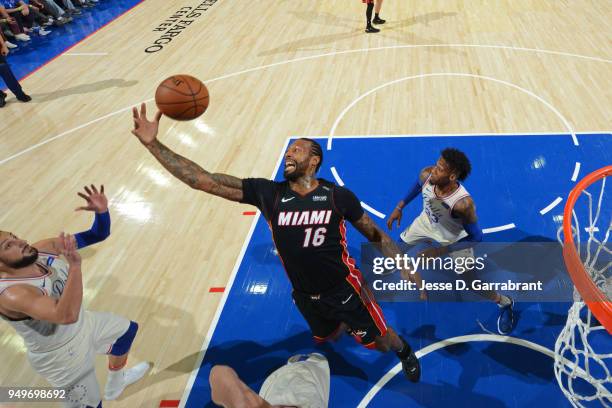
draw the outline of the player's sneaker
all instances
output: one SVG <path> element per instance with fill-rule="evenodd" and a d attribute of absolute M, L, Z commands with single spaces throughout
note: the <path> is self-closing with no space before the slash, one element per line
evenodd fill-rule
<path fill-rule="evenodd" d="M 383 24 L 387 21 L 386 20 L 379 18 L 381 17 L 376 17 L 371 21 L 375 24 Z"/>
<path fill-rule="evenodd" d="M 380 32 L 380 29 L 374 27 L 370 25 L 371 26 L 367 26 L 365 30 L 366 33 L 376 33 Z"/>
<path fill-rule="evenodd" d="M 150 364 L 146 362 L 143 362 L 129 369 L 122 370 L 121 375 L 115 376 L 109 379 L 105 387 L 104 396 L 104 400 L 114 400 L 119 397 L 125 388 L 131 384 L 134 383 L 142 378 L 150 368 Z"/>
<path fill-rule="evenodd" d="M 401 359 L 402 367 L 404 372 L 410 381 L 415 383 L 419 381 L 421 372 L 419 360 L 416 356 L 412 350 L 409 356 L 405 359 Z"/>
<path fill-rule="evenodd" d="M 514 300 L 510 297 L 510 304 L 505 306 L 500 307 L 498 320 L 497 321 L 497 329 L 500 335 L 508 335 L 513 330 L 515 322 L 513 307 L 514 307 Z"/>
<path fill-rule="evenodd" d="M 19 101 L 26 103 L 31 101 L 32 100 L 31 96 L 28 95 L 24 93 L 20 94 L 22 95 L 18 95 L 16 96 Z"/>
<path fill-rule="evenodd" d="M 402 368 L 404 372 L 408 378 L 411 382 L 418 382 L 420 378 L 421 370 L 419 361 L 415 354 L 412 348 L 410 354 L 404 358 L 399 357 L 402 364 Z M 400 336 L 399 337 L 406 347 L 410 347 L 406 341 Z"/>

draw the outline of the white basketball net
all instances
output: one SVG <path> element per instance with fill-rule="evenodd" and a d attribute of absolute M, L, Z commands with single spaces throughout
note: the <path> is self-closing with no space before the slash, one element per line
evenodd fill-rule
<path fill-rule="evenodd" d="M 574 407 L 612 407 L 612 336 L 609 336 L 605 328 L 597 321 L 574 287 L 574 302 L 569 310 L 566 324 L 556 341 L 554 368 L 557 380 L 563 392 Z M 585 269 L 599 289 L 611 300 L 612 280 L 610 276 L 612 251 L 606 246 L 612 227 L 612 219 L 600 220 L 606 177 L 588 187 L 594 190 L 599 183 L 601 187 L 597 199 L 597 207 L 593 207 L 593 197 L 586 189 L 582 194 L 588 198 L 589 222 L 585 229 L 588 234 L 587 243 L 580 244 L 580 226 L 577 215 L 573 212 L 573 230 L 578 253 L 583 262 Z M 592 346 L 590 342 L 601 346 L 603 339 L 608 345 L 604 351 L 611 354 L 597 353 L 597 346 Z M 557 233 L 560 241 L 562 229 Z"/>

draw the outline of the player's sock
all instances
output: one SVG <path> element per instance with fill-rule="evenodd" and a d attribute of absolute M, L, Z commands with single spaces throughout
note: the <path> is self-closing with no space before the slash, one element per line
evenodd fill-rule
<path fill-rule="evenodd" d="M 409 344 L 400 336 L 398 336 L 402 342 L 403 345 L 401 349 L 395 352 L 399 359 L 405 359 L 411 354 L 412 350 Z"/>
<path fill-rule="evenodd" d="M 403 344 L 402 349 L 396 352 L 396 354 L 402 363 L 402 367 L 404 372 L 408 378 L 412 382 L 418 382 L 420 378 L 420 364 L 418 359 L 411 348 L 409 344 L 400 336 L 398 336 Z"/>
<path fill-rule="evenodd" d="M 514 327 L 516 322 L 513 308 L 514 304 L 512 299 L 508 298 L 509 302 L 508 304 L 500 307 L 499 311 L 499 315 L 497 323 L 497 327 L 499 334 L 504 335 L 509 335 L 512 331 Z"/>
<path fill-rule="evenodd" d="M 501 309 L 501 307 L 505 307 L 511 304 L 512 303 L 510 298 L 508 296 L 502 295 L 500 294 L 499 300 L 497 303 L 497 304 Z"/>
<path fill-rule="evenodd" d="M 126 387 L 142 378 L 150 368 L 150 364 L 146 362 L 143 362 L 129 369 L 125 369 L 125 365 L 122 367 L 109 367 L 109 372 L 105 388 L 104 397 L 105 400 L 113 400 L 119 397 Z"/>
<path fill-rule="evenodd" d="M 367 4 L 366 13 L 366 27 L 368 28 L 372 27 L 372 17 L 374 6 L 374 4 L 373 3 L 369 3 Z"/>

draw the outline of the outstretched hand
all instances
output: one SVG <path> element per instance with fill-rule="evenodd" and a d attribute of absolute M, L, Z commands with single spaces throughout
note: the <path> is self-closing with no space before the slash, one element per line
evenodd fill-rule
<path fill-rule="evenodd" d="M 68 262 L 70 266 L 77 267 L 81 266 L 81 257 L 77 250 L 76 241 L 72 235 L 66 234 L 62 232 L 59 237 L 63 248 L 61 251 L 61 253 L 65 258 Z"/>
<path fill-rule="evenodd" d="M 108 200 L 104 193 L 104 187 L 102 184 L 99 192 L 93 183 L 90 187 L 84 186 L 85 194 L 81 192 L 77 193 L 80 197 L 86 200 L 87 204 L 86 206 L 77 207 L 74 211 L 93 211 L 97 213 L 103 213 L 108 211 Z"/>
<path fill-rule="evenodd" d="M 400 210 L 396 207 L 391 214 L 388 219 L 386 225 L 387 223 L 388 230 L 392 230 L 394 220 L 395 221 L 397 221 L 397 227 L 401 226 L 400 225 L 401 220 L 402 216 L 402 211 Z"/>
<path fill-rule="evenodd" d="M 159 123 L 162 113 L 158 110 L 152 121 L 148 121 L 146 114 L 146 104 L 142 103 L 139 111 L 135 106 L 132 110 L 134 123 L 134 128 L 131 132 L 146 146 L 155 141 L 158 133 Z"/>

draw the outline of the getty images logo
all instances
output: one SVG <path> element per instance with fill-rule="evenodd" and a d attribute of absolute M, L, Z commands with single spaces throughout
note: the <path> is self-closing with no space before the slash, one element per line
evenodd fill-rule
<path fill-rule="evenodd" d="M 399 270 L 439 270 L 454 271 L 457 273 L 463 273 L 466 271 L 474 269 L 481 272 L 485 267 L 485 260 L 487 256 L 479 257 L 468 256 L 462 257 L 425 257 L 423 254 L 416 257 L 411 257 L 405 254 L 400 256 L 399 254 L 394 257 L 378 257 L 374 258 L 372 272 L 377 275 L 387 275 L 395 272 Z"/>

